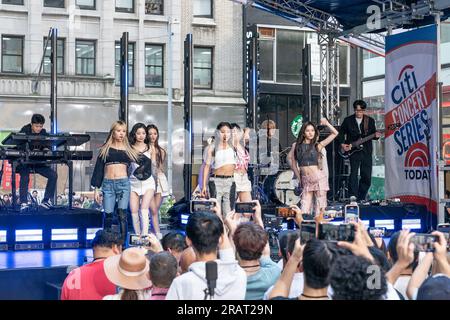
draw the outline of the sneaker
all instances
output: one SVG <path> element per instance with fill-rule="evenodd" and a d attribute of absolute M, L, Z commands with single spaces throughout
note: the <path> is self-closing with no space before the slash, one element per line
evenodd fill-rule
<path fill-rule="evenodd" d="M 50 209 L 54 206 L 53 205 L 50 200 L 43 200 L 40 205 L 40 207 L 44 208 L 45 209 Z"/>
<path fill-rule="evenodd" d="M 29 210 L 28 209 L 31 207 L 26 203 L 22 203 L 20 207 L 20 212 L 24 212 Z"/>

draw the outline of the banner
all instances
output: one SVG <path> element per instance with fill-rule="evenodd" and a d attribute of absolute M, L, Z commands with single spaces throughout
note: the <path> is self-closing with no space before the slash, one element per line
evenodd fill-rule
<path fill-rule="evenodd" d="M 425 205 L 435 214 L 437 209 L 436 196 L 437 165 L 436 158 L 438 128 L 436 92 L 437 81 L 436 77 L 437 59 L 437 27 L 434 25 L 386 37 L 385 123 L 386 127 L 385 142 L 385 190 L 386 198 L 399 198 L 404 202 L 411 202 Z"/>

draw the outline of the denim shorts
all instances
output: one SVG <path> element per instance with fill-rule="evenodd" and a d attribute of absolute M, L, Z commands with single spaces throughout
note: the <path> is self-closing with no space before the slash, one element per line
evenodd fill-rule
<path fill-rule="evenodd" d="M 102 184 L 103 200 L 103 205 L 105 213 L 113 213 L 115 208 L 116 200 L 118 203 L 118 209 L 128 209 L 129 202 L 130 196 L 130 183 L 128 178 L 121 179 L 104 179 Z"/>

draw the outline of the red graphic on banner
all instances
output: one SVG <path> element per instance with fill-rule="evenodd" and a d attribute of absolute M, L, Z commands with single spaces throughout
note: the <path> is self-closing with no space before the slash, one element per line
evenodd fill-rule
<path fill-rule="evenodd" d="M 2 189 L 5 190 L 11 191 L 12 189 L 12 179 L 11 175 L 12 173 L 12 169 L 11 164 L 6 159 L 4 165 L 4 170 L 2 180 Z M 18 190 L 20 183 L 20 175 L 16 173 L 16 189 Z M 29 181 L 29 189 L 31 186 L 31 178 Z"/>
<path fill-rule="evenodd" d="M 405 157 L 405 167 L 428 167 L 429 165 L 429 160 L 428 156 L 429 152 L 427 147 L 425 144 L 421 143 L 416 143 L 409 148 Z"/>

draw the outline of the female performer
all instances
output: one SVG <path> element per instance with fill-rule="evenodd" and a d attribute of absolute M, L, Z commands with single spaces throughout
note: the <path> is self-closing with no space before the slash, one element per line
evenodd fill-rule
<path fill-rule="evenodd" d="M 234 178 L 236 186 L 236 190 L 240 202 L 252 202 L 251 190 L 252 192 L 252 186 L 247 173 L 249 163 L 250 159 L 249 153 L 246 149 L 241 143 L 241 140 L 243 140 L 244 134 L 239 125 L 233 122 L 231 125 L 232 130 L 233 142 L 233 146 L 235 150 L 236 154 L 236 165 L 234 173 Z"/>
<path fill-rule="evenodd" d="M 120 229 L 122 240 L 126 240 L 128 226 L 126 209 L 127 211 L 130 195 L 130 183 L 128 177 L 128 169 L 132 161 L 137 161 L 139 156 L 138 152 L 131 147 L 128 141 L 126 123 L 122 121 L 116 121 L 112 126 L 106 141 L 100 149 L 91 181 L 91 185 L 95 188 L 94 197 L 98 202 L 99 194 L 98 189 L 100 186 L 103 193 L 103 201 L 104 213 L 103 228 L 110 231 L 113 220 L 113 214 L 116 202 L 118 202 L 118 207 L 117 211 L 119 219 Z"/>
<path fill-rule="evenodd" d="M 147 132 L 152 163 L 154 163 L 154 167 L 156 171 L 154 175 L 157 177 L 156 188 L 155 194 L 151 202 L 150 206 L 150 210 L 152 214 L 152 224 L 156 235 L 159 240 L 163 239 L 162 238 L 162 234 L 160 233 L 159 220 L 159 210 L 164 197 L 169 196 L 169 187 L 167 178 L 164 173 L 164 163 L 166 159 L 167 152 L 163 148 L 159 146 L 159 132 L 158 127 L 152 124 L 147 126 Z"/>
<path fill-rule="evenodd" d="M 233 210 L 236 198 L 236 186 L 234 178 L 234 175 L 236 163 L 235 151 L 231 144 L 231 125 L 227 122 L 220 122 L 216 129 L 216 136 L 215 143 L 208 146 L 206 153 L 206 158 L 203 171 L 201 196 L 206 198 L 208 193 L 206 185 L 208 184 L 209 188 L 209 194 L 211 198 L 215 198 L 221 205 L 223 215 L 224 215 Z M 213 174 L 208 183 L 207 182 L 212 165 L 214 169 Z"/>
<path fill-rule="evenodd" d="M 303 125 L 298 136 L 297 140 L 292 146 L 289 156 L 291 167 L 303 190 L 301 204 L 302 213 L 309 214 L 312 206 L 313 196 L 316 198 L 315 215 L 319 215 L 321 210 L 326 208 L 327 204 L 327 191 L 329 190 L 328 179 L 328 173 L 324 168 L 322 151 L 327 145 L 333 141 L 339 132 L 323 117 L 320 124 L 326 126 L 330 129 L 331 133 L 325 140 L 318 142 L 319 136 L 319 132 L 317 128 L 312 122 L 308 122 Z"/>
<path fill-rule="evenodd" d="M 132 146 L 140 155 L 140 162 L 133 162 L 131 166 L 131 171 L 130 182 L 131 186 L 130 205 L 133 225 L 135 234 L 144 236 L 148 234 L 149 226 L 149 212 L 150 204 L 153 198 L 156 187 L 155 179 L 152 175 L 152 164 L 150 150 L 148 144 L 146 126 L 142 123 L 137 123 L 132 128 L 129 139 Z"/>

